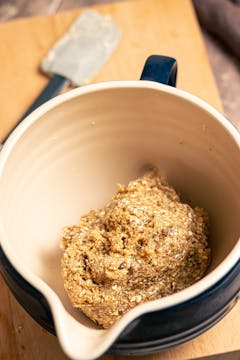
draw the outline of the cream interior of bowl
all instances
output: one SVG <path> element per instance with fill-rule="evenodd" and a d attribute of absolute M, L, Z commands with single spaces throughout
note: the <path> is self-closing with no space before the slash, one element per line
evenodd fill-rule
<path fill-rule="evenodd" d="M 4 163 L 1 169 L 0 182 L 0 210 L 1 222 L 6 238 L 2 239 L 25 269 L 51 287 L 60 299 L 67 313 L 79 322 L 90 328 L 95 326 L 83 316 L 81 312 L 73 309 L 66 295 L 60 273 L 61 252 L 59 248 L 61 228 L 68 224 L 77 224 L 80 216 L 91 209 L 104 205 L 116 190 L 116 183 L 124 184 L 142 174 L 147 164 L 155 164 L 162 174 L 180 193 L 183 199 L 205 208 L 210 213 L 212 258 L 210 272 L 218 266 L 231 251 L 238 241 L 240 226 L 239 222 L 240 204 L 238 200 L 240 192 L 240 151 L 231 134 L 221 126 L 213 115 L 196 104 L 179 96 L 175 89 L 165 92 L 166 87 L 147 82 L 140 84 L 136 82 L 123 83 L 121 85 L 99 86 L 76 90 L 53 100 L 36 111 L 13 135 L 3 152 Z"/>

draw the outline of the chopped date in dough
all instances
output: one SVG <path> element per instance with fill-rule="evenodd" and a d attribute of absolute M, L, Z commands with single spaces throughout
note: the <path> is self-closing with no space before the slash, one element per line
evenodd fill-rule
<path fill-rule="evenodd" d="M 61 246 L 63 251 L 62 264 L 62 274 L 66 291 L 74 307 L 81 309 L 88 317 L 105 328 L 109 328 L 127 311 L 139 304 L 175 293 L 193 284 L 204 276 L 210 260 L 210 249 L 207 242 L 208 214 L 200 207 L 191 208 L 188 204 L 181 203 L 176 191 L 159 176 L 157 171 L 153 170 L 141 178 L 131 181 L 127 186 L 119 185 L 117 192 L 105 206 L 96 210 L 92 210 L 80 218 L 80 224 L 63 228 Z"/>

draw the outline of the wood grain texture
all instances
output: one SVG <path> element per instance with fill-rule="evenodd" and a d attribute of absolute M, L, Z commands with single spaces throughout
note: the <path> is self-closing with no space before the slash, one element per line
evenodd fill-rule
<path fill-rule="evenodd" d="M 209 102 L 221 111 L 222 109 L 219 97 L 208 62 L 195 16 L 189 0 L 140 0 L 128 2 L 107 4 L 97 8 L 100 12 L 110 14 L 119 25 L 121 29 L 121 40 L 118 48 L 92 82 L 117 79 L 138 79 L 147 56 L 153 53 L 168 55 L 176 57 L 179 65 L 178 87 L 197 95 Z M 2 87 L 0 102 L 0 137 L 6 134 L 47 82 L 47 78 L 39 72 L 39 65 L 42 58 L 54 43 L 68 28 L 71 23 L 81 11 L 75 10 L 53 16 L 32 18 L 13 21 L 0 25 L 0 79 Z M 18 359 L 35 360 L 66 359 L 58 344 L 57 339 L 48 333 L 32 320 L 14 299 L 6 287 L 0 279 L 0 360 Z M 178 360 L 189 359 L 239 349 L 240 345 L 239 331 L 240 309 L 240 303 L 219 323 L 207 332 L 196 339 L 175 349 L 142 358 L 150 360 Z M 113 356 L 104 356 L 101 360 L 119 360 L 124 358 Z"/>
<path fill-rule="evenodd" d="M 229 120 L 240 130 L 240 121 L 239 117 L 240 109 L 240 99 L 238 95 L 240 92 L 240 73 L 239 68 L 240 62 L 216 37 L 212 36 L 202 29 L 203 31 L 203 37 L 212 69 L 221 97 L 225 113 Z M 37 15 L 53 14 L 59 11 L 77 8 L 88 5 L 89 6 L 98 4 L 115 2 L 119 1 L 123 2 L 128 0 L 36 0 L 32 2 L 25 0 L 0 0 L 0 22 L 9 19 Z M 240 5 L 240 0 L 224 0 L 227 1 Z"/>
<path fill-rule="evenodd" d="M 188 91 L 199 96 L 217 108 L 222 109 L 219 97 L 211 70 L 208 63 L 200 32 L 196 21 L 194 12 L 188 0 L 182 0 L 181 4 L 175 0 L 164 0 L 160 2 L 156 0 L 133 1 L 99 6 L 99 11 L 103 13 L 110 13 L 121 28 L 121 39 L 119 47 L 112 57 L 93 80 L 93 82 L 117 79 L 138 79 L 147 56 L 155 53 L 173 56 L 177 58 L 179 68 L 178 87 Z M 5 135 L 37 95 L 48 80 L 38 69 L 42 58 L 60 36 L 67 30 L 74 18 L 80 13 L 76 10 L 48 17 L 30 18 L 26 20 L 19 20 L 0 25 L 0 45 L 1 65 L 4 70 L 0 75 L 0 79 L 6 89 L 1 93 L 0 120 L 0 139 Z M 11 111 L 9 111 L 9 102 L 11 102 Z"/>

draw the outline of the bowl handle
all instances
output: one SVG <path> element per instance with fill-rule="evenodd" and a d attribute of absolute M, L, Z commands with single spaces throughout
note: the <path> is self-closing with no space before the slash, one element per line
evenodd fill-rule
<path fill-rule="evenodd" d="M 142 72 L 140 80 L 146 80 L 153 81 L 168 85 L 175 87 L 176 86 L 177 70 L 177 61 L 173 58 L 165 56 L 156 55 L 152 55 L 147 59 Z"/>

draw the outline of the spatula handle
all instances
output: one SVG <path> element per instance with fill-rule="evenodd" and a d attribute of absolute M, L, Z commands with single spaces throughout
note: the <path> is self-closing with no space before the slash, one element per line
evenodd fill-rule
<path fill-rule="evenodd" d="M 69 84 L 69 80 L 63 76 L 61 75 L 54 75 L 47 85 L 46 86 L 32 104 L 24 114 L 20 120 L 19 122 L 22 120 L 33 111 L 45 102 L 59 94 L 63 87 L 67 86 Z"/>
<path fill-rule="evenodd" d="M 24 114 L 15 125 L 8 135 L 6 136 L 2 142 L 3 145 L 4 143 L 8 137 L 20 122 L 27 116 L 37 108 L 45 102 L 59 94 L 59 93 L 63 87 L 67 86 L 69 84 L 69 80 L 63 76 L 59 75 L 54 75 L 47 85 L 42 91 L 39 95 Z"/>

